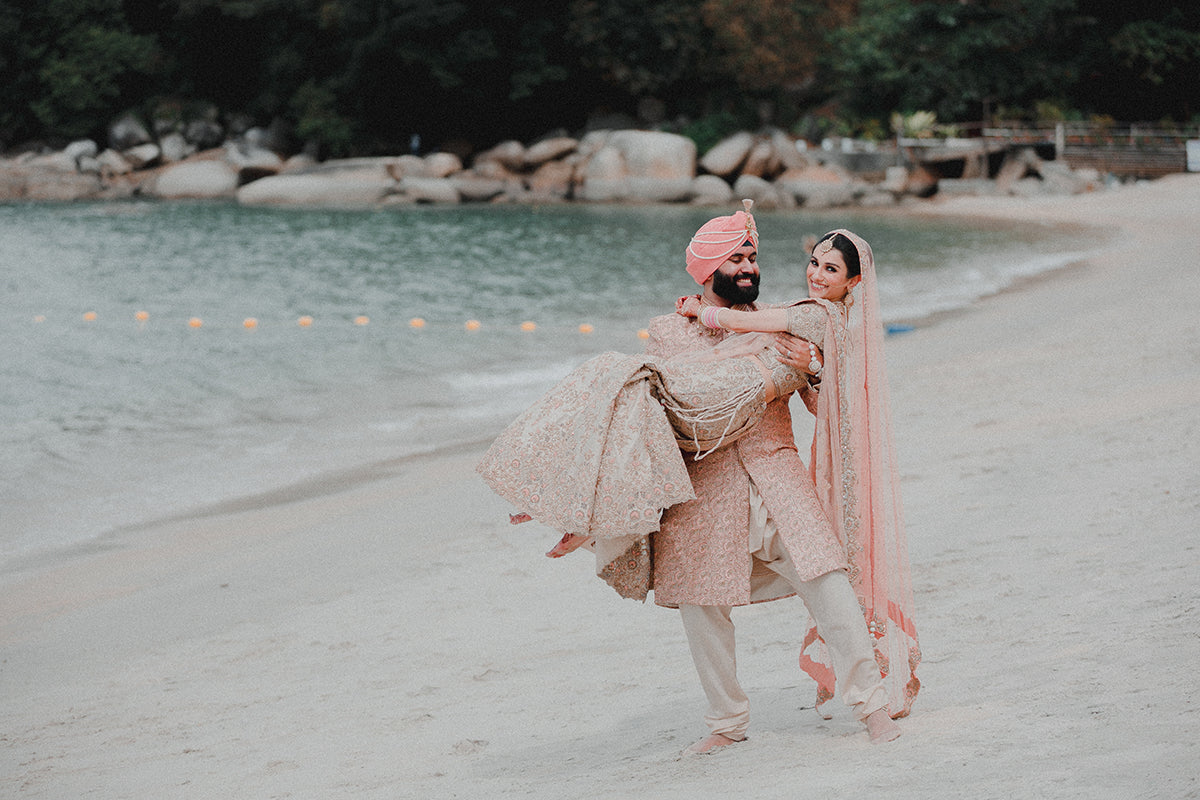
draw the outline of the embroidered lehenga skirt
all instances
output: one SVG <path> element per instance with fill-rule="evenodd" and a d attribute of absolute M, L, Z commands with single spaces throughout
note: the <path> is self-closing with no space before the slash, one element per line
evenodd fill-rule
<path fill-rule="evenodd" d="M 560 532 L 594 537 L 598 573 L 623 596 L 644 599 L 650 587 L 650 549 L 645 538 L 658 529 L 662 510 L 695 497 L 683 459 L 698 456 L 736 440 L 760 419 L 765 409 L 765 383 L 760 370 L 749 357 L 697 362 L 607 352 L 582 364 L 515 420 L 493 443 L 476 469 L 495 492 L 534 519 Z"/>

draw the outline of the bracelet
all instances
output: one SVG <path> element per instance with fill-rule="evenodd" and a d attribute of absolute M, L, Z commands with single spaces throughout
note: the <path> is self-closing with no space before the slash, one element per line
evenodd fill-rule
<path fill-rule="evenodd" d="M 711 329 L 719 330 L 724 328 L 719 321 L 719 313 L 722 309 L 717 306 L 706 306 L 701 311 L 699 317 L 700 322 L 705 326 Z"/>
<path fill-rule="evenodd" d="M 821 362 L 817 360 L 817 350 L 815 346 L 812 342 L 808 342 L 808 347 L 810 360 L 808 365 L 810 373 L 819 379 L 823 370 L 823 366 Z"/>

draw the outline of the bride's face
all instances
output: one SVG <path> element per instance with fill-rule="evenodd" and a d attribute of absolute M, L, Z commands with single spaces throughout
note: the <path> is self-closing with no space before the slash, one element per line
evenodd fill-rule
<path fill-rule="evenodd" d="M 841 302 L 846 295 L 859 281 L 859 276 L 849 277 L 848 268 L 842 255 L 836 248 L 830 248 L 827 252 L 820 254 L 815 253 L 810 256 L 807 272 L 809 297 Z"/>

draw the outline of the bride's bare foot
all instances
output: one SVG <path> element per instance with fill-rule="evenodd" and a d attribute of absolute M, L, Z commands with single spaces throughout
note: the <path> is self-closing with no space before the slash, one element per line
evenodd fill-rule
<path fill-rule="evenodd" d="M 510 524 L 516 525 L 527 522 L 532 521 L 532 517 L 528 513 L 520 512 L 522 513 L 510 514 Z"/>
<path fill-rule="evenodd" d="M 546 554 L 549 558 L 559 558 L 568 554 L 592 541 L 590 537 L 581 535 L 568 533 L 563 536 Z"/>
<path fill-rule="evenodd" d="M 868 715 L 865 720 L 870 739 L 873 744 L 879 744 L 893 741 L 901 735 L 901 729 L 889 715 L 886 708 L 880 708 Z"/>
<path fill-rule="evenodd" d="M 745 740 L 736 740 L 721 734 L 714 733 L 688 747 L 683 751 L 684 755 L 700 755 L 712 753 L 720 749 Z"/>

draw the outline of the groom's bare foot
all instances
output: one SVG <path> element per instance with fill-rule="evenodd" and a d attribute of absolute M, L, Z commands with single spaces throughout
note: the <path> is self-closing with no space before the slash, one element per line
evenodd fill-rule
<path fill-rule="evenodd" d="M 589 543 L 592 539 L 586 536 L 567 533 L 545 554 L 551 558 L 560 558 Z"/>
<path fill-rule="evenodd" d="M 698 754 L 710 754 L 720 749 L 745 740 L 734 740 L 722 734 L 714 733 L 690 746 L 683 751 L 685 755 Z"/>
<path fill-rule="evenodd" d="M 893 741 L 901 735 L 901 729 L 889 715 L 886 708 L 881 708 L 868 715 L 865 720 L 866 725 L 872 744 L 879 744 Z"/>

